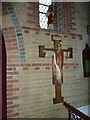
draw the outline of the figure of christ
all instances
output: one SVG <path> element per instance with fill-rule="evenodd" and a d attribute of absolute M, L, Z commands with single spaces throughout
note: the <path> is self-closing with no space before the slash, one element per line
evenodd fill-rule
<path fill-rule="evenodd" d="M 62 84 L 63 80 L 63 76 L 62 71 L 63 73 L 63 67 L 62 69 L 63 65 L 63 51 L 61 49 L 61 44 L 62 43 L 58 44 L 58 47 L 57 45 L 58 50 L 54 52 L 54 63 L 56 70 L 56 79 L 60 85 Z"/>

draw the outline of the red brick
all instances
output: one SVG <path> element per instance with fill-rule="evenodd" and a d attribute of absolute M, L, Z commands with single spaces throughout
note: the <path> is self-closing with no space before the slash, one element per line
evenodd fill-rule
<path fill-rule="evenodd" d="M 76 36 L 76 34 L 75 34 L 71 34 L 69 35 Z"/>
<path fill-rule="evenodd" d="M 15 31 L 13 30 L 8 30 L 6 33 L 6 35 L 10 35 L 10 36 L 15 34 Z"/>
<path fill-rule="evenodd" d="M 7 50 L 18 50 L 18 47 L 7 47 Z"/>
<path fill-rule="evenodd" d="M 7 110 L 8 109 L 18 108 L 19 106 L 19 104 L 15 104 L 17 105 L 13 105 L 7 106 Z"/>
<path fill-rule="evenodd" d="M 20 73 L 17 71 L 13 72 L 7 72 L 7 75 L 11 75 L 18 74 Z"/>
<path fill-rule="evenodd" d="M 35 34 L 39 34 L 39 32 L 35 32 Z"/>
<path fill-rule="evenodd" d="M 28 67 L 23 67 L 23 70 L 28 70 Z"/>
<path fill-rule="evenodd" d="M 15 58 L 19 58 L 19 55 L 11 55 L 7 56 L 7 58 L 12 58 L 10 59 Z"/>
<path fill-rule="evenodd" d="M 76 38 L 72 36 L 73 40 L 74 39 Z"/>
<path fill-rule="evenodd" d="M 12 73 L 14 74 L 19 74 L 19 71 L 15 71 L 15 72 Z"/>
<path fill-rule="evenodd" d="M 20 81 L 18 80 L 7 80 L 7 83 L 18 83 Z"/>
<path fill-rule="evenodd" d="M 9 43 L 12 42 L 16 42 L 18 40 L 14 39 L 5 39 L 7 43 L 8 41 Z"/>
<path fill-rule="evenodd" d="M 6 90 L 9 92 L 12 92 L 19 91 L 19 88 L 11 88 Z"/>
<path fill-rule="evenodd" d="M 73 66 L 73 68 L 76 68 L 76 66 Z"/>
<path fill-rule="evenodd" d="M 46 33 L 46 35 L 50 35 L 50 33 Z"/>
<path fill-rule="evenodd" d="M 29 63 L 25 63 L 27 64 L 19 64 L 22 66 L 31 66 L 31 64 Z"/>
<path fill-rule="evenodd" d="M 81 40 L 82 40 L 82 38 L 78 38 Z"/>
<path fill-rule="evenodd" d="M 3 15 L 7 15 L 8 13 L 8 11 L 5 11 L 1 14 Z"/>
<path fill-rule="evenodd" d="M 6 6 L 4 5 L 3 4 L 2 9 L 3 11 L 4 9 L 7 10 Z M 1 4 L 0 2 L 0 6 L 1 8 Z"/>
<path fill-rule="evenodd" d="M 35 70 L 40 70 L 40 67 L 35 67 Z"/>
<path fill-rule="evenodd" d="M 44 63 L 43 66 L 51 66 L 51 63 Z"/>
<path fill-rule="evenodd" d="M 66 66 L 63 68 L 67 69 L 70 67 Z"/>
<path fill-rule="evenodd" d="M 7 114 L 13 113 L 13 110 L 7 110 Z"/>
<path fill-rule="evenodd" d="M 12 76 L 7 76 L 7 79 L 12 79 L 14 77 Z"/>
<path fill-rule="evenodd" d="M 36 63 L 32 64 L 32 66 L 42 66 L 42 64 L 40 63 Z"/>
<path fill-rule="evenodd" d="M 7 31 L 8 30 L 7 26 L 6 28 L 2 28 L 3 31 Z"/>
<path fill-rule="evenodd" d="M 28 16 L 32 16 L 33 14 L 28 13 Z"/>
<path fill-rule="evenodd" d="M 12 44 L 8 42 L 6 42 L 6 46 L 12 47 Z"/>
<path fill-rule="evenodd" d="M 9 84 L 8 86 L 7 84 L 7 88 L 9 88 L 13 87 L 13 84 Z"/>
<path fill-rule="evenodd" d="M 10 30 L 14 30 L 14 27 L 9 27 L 8 29 Z"/>
<path fill-rule="evenodd" d="M 12 51 L 10 50 L 8 52 L 7 50 L 7 55 L 10 54 L 8 55 L 12 55 Z"/>
<path fill-rule="evenodd" d="M 82 35 L 81 34 L 77 34 L 78 37 L 82 37 Z"/>
<path fill-rule="evenodd" d="M 35 16 L 39 16 L 38 12 L 38 8 L 37 10 L 33 9 L 33 13 Z"/>
<path fill-rule="evenodd" d="M 16 35 L 11 35 L 11 38 L 16 38 Z"/>
<path fill-rule="evenodd" d="M 7 75 L 12 75 L 12 72 L 7 72 Z"/>
<path fill-rule="evenodd" d="M 29 30 L 24 30 L 25 33 L 29 33 Z"/>
<path fill-rule="evenodd" d="M 8 97 L 7 100 L 12 100 L 19 99 L 19 96 L 11 96 L 13 97 Z"/>
<path fill-rule="evenodd" d="M 75 17 L 71 17 L 72 20 L 75 20 Z M 75 23 L 74 23 L 75 25 L 77 24 Z"/>
<path fill-rule="evenodd" d="M 11 32 L 10 30 L 8 34 L 12 35 L 16 35 L 16 32 L 13 30 L 11 30 Z"/>
<path fill-rule="evenodd" d="M 30 27 L 22 26 L 22 29 L 26 29 L 30 30 L 32 28 Z"/>
<path fill-rule="evenodd" d="M 8 100 L 7 105 L 9 105 L 13 104 L 13 101 L 9 101 Z"/>
<path fill-rule="evenodd" d="M 76 28 L 68 28 L 71 30 L 76 30 Z"/>
<path fill-rule="evenodd" d="M 15 63 L 11 64 L 13 63 L 8 63 L 7 66 L 12 67 L 14 66 L 15 67 L 19 66 L 19 64 L 13 64 Z"/>
<path fill-rule="evenodd" d="M 36 28 L 32 28 L 32 30 L 39 31 L 41 29 Z"/>
<path fill-rule="evenodd" d="M 11 71 L 13 69 L 11 68 L 7 68 L 8 71 Z"/>
<path fill-rule="evenodd" d="M 72 22 L 68 23 L 71 25 L 76 25 L 76 23 Z"/>
<path fill-rule="evenodd" d="M 13 93 L 7 93 L 7 97 L 13 96 Z M 8 91 L 7 90 L 7 92 L 8 92 Z"/>
<path fill-rule="evenodd" d="M 19 51 L 17 50 L 13 51 L 12 50 L 12 54 L 19 54 Z"/>
<path fill-rule="evenodd" d="M 17 68 L 13 68 L 14 72 L 16 69 Z"/>
<path fill-rule="evenodd" d="M 7 35 L 4 34 L 5 41 L 7 38 L 11 38 L 9 37 L 11 36 Z"/>
<path fill-rule="evenodd" d="M 19 116 L 19 113 L 15 113 L 7 115 L 8 118 L 13 118 Z"/>
<path fill-rule="evenodd" d="M 49 70 L 51 68 L 49 67 L 45 67 L 46 70 Z"/>
<path fill-rule="evenodd" d="M 66 35 L 64 35 L 64 37 L 69 37 Z"/>
<path fill-rule="evenodd" d="M 13 46 L 18 46 L 18 43 L 14 42 L 16 43 L 12 43 Z"/>

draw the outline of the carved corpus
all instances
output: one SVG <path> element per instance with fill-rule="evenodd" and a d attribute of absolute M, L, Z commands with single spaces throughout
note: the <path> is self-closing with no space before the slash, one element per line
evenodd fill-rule
<path fill-rule="evenodd" d="M 53 98 L 53 102 L 54 104 L 63 102 L 63 98 L 61 94 L 61 86 L 63 82 L 63 64 L 64 52 L 69 52 L 69 56 L 66 57 L 71 58 L 72 58 L 72 48 L 62 49 L 61 46 L 62 39 L 61 41 L 61 36 L 55 35 L 50 36 L 52 37 L 52 41 L 54 42 L 54 48 L 45 48 L 45 46 L 43 45 L 39 45 L 39 57 L 40 57 L 44 58 L 46 54 L 46 51 L 50 50 L 48 51 L 53 51 L 52 62 L 52 74 L 53 84 L 55 84 L 55 98 Z"/>

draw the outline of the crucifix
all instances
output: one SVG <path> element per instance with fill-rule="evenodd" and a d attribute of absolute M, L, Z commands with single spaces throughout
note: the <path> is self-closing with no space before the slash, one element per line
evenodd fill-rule
<path fill-rule="evenodd" d="M 39 45 L 39 57 L 40 57 L 44 58 L 46 54 L 46 51 L 53 51 L 52 60 L 52 74 L 53 84 L 55 84 L 55 98 L 53 98 L 53 102 L 54 104 L 63 102 L 64 100 L 63 96 L 62 98 L 61 90 L 61 86 L 63 82 L 63 66 L 64 56 L 64 52 L 66 53 L 66 57 L 68 58 L 72 58 L 73 56 L 72 52 L 72 48 L 62 49 L 61 47 L 61 43 L 62 41 L 61 36 L 57 35 L 53 35 L 51 36 L 53 43 L 54 41 L 54 48 L 45 48 L 45 46 L 43 45 Z"/>

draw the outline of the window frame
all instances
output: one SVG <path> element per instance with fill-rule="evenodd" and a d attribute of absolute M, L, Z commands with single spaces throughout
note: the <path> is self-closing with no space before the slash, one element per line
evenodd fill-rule
<path fill-rule="evenodd" d="M 48 19 L 46 15 L 46 12 L 40 12 L 40 10 L 39 11 L 39 24 L 41 29 L 46 29 L 47 31 L 48 27 L 48 24 L 45 28 L 45 25 L 43 28 L 43 24 L 41 27 L 40 22 L 46 22 L 44 21 L 40 21 L 40 14 L 44 14 L 46 16 L 45 19 L 47 18 Z M 45 6 L 49 8 L 49 5 L 45 4 L 39 2 L 39 9 L 40 9 L 40 5 Z M 51 1 L 52 3 L 52 0 Z"/>

